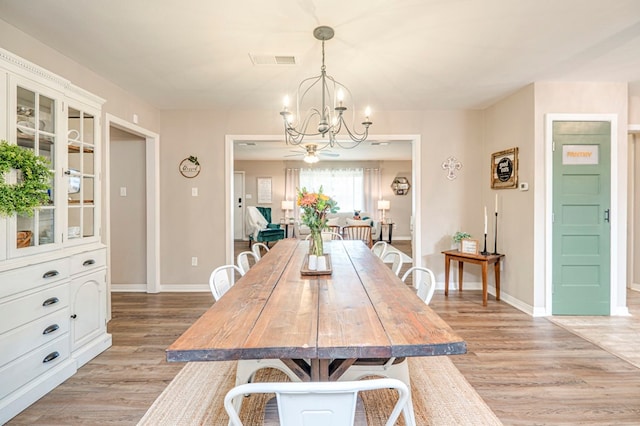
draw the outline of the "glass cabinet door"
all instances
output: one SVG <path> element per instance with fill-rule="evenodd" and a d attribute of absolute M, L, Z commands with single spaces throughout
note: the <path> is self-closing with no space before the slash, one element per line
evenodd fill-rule
<path fill-rule="evenodd" d="M 16 90 L 16 103 L 17 107 L 15 125 L 17 145 L 25 149 L 31 150 L 48 160 L 49 168 L 53 171 L 56 166 L 56 108 L 57 100 L 32 90 L 19 86 Z M 33 247 L 50 245 L 55 242 L 55 227 L 57 211 L 55 201 L 55 178 L 52 177 L 51 183 L 48 191 L 49 203 L 35 210 L 33 216 L 26 216 L 18 215 L 16 219 L 16 246 L 18 250 Z M 18 183 L 21 179 L 20 172 L 14 177 Z"/>
<path fill-rule="evenodd" d="M 71 241 L 96 236 L 96 204 L 95 200 L 96 188 L 95 161 L 96 117 L 92 113 L 71 107 L 68 107 L 68 136 L 67 144 L 68 156 L 68 168 L 66 172 L 68 176 L 68 215 L 67 238 Z"/>

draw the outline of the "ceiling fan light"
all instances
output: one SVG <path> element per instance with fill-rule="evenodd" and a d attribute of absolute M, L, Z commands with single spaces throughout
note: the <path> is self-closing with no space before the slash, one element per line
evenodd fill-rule
<path fill-rule="evenodd" d="M 313 164 L 319 162 L 319 158 L 317 155 L 313 154 L 307 154 L 303 159 L 303 161 L 309 164 Z"/>

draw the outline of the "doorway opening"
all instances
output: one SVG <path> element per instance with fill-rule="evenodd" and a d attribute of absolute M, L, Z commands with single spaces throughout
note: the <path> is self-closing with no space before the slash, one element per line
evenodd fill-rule
<path fill-rule="evenodd" d="M 273 142 L 282 141 L 282 136 L 278 135 L 226 135 L 225 140 L 225 193 L 225 212 L 226 233 L 225 238 L 227 242 L 226 253 L 226 260 L 229 264 L 234 262 L 234 232 L 235 224 L 234 217 L 237 206 L 234 190 L 234 147 L 235 143 L 250 144 L 263 142 Z M 421 156 L 420 135 L 391 135 L 379 136 L 371 135 L 367 140 L 372 141 L 380 140 L 392 145 L 394 141 L 409 141 L 411 145 L 411 160 L 412 164 L 411 179 L 413 183 L 411 219 L 412 255 L 415 265 L 422 265 L 421 234 L 421 167 L 420 160 Z"/>
<path fill-rule="evenodd" d="M 111 115 L 106 114 L 105 159 L 105 226 L 105 242 L 108 247 L 108 291 L 144 291 L 148 293 L 156 293 L 160 291 L 160 275 L 159 178 L 159 135 L 141 127 Z M 134 209 L 138 210 L 131 215 L 140 218 L 142 209 L 144 213 L 137 226 L 144 226 L 144 233 L 141 229 L 135 234 L 140 238 L 144 238 L 144 242 L 136 242 L 138 256 L 142 256 L 143 271 L 138 271 L 130 276 L 144 277 L 144 283 L 111 283 L 114 276 L 112 260 L 119 261 L 114 255 L 112 245 L 122 246 L 122 241 L 112 241 L 112 238 L 124 238 L 114 229 L 117 223 L 128 220 L 126 208 L 129 203 L 112 203 L 112 197 L 135 197 L 142 198 Z M 127 174 L 120 162 L 124 163 L 125 159 L 119 156 L 114 158 L 111 154 L 112 147 L 116 154 L 137 156 L 133 166 L 138 168 L 137 175 L 138 182 L 124 180 L 118 179 L 116 188 L 112 188 L 112 183 L 116 183 L 115 174 Z"/>

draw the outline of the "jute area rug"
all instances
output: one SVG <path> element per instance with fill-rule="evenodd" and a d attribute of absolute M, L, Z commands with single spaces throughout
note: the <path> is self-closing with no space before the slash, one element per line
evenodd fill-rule
<path fill-rule="evenodd" d="M 409 358 L 412 384 L 412 396 L 417 425 L 502 425 L 500 421 L 447 357 Z M 187 364 L 156 400 L 138 424 L 139 426 L 152 425 L 228 425 L 228 417 L 223 406 L 224 396 L 235 383 L 235 362 L 203 362 Z M 384 425 L 396 399 L 395 392 L 386 389 L 361 393 L 368 426 Z M 253 395 L 244 399 L 240 416 L 245 426 L 260 426 L 264 424 L 265 403 L 274 395 Z M 283 381 L 289 379 L 283 374 L 271 368 L 259 371 L 256 381 Z M 402 415 L 396 425 L 405 425 Z"/>

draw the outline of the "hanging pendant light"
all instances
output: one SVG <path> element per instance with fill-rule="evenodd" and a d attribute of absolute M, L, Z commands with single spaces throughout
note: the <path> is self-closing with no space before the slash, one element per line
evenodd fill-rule
<path fill-rule="evenodd" d="M 352 148 L 367 139 L 369 127 L 372 123 L 369 117 L 371 113 L 369 107 L 365 108 L 364 119 L 361 124 L 365 129 L 361 132 L 356 131 L 352 124 L 351 129 L 345 119 L 348 104 L 353 110 L 355 120 L 355 107 L 351 99 L 351 93 L 348 88 L 326 73 L 324 43 L 334 37 L 334 30 L 327 26 L 320 26 L 313 31 L 314 37 L 322 42 L 322 63 L 320 75 L 304 79 L 298 86 L 296 95 L 295 116 L 289 109 L 289 97 L 285 96 L 283 109 L 280 113 L 284 121 L 285 138 L 286 144 L 297 145 L 303 142 L 305 137 L 317 137 L 328 138 L 327 144 L 332 147 L 336 144 L 344 148 Z M 343 145 L 337 137 L 343 129 L 352 141 L 347 145 Z M 320 90 L 319 102 L 321 106 L 317 107 L 311 105 L 314 88 Z M 346 94 L 349 100 L 345 100 Z"/>

